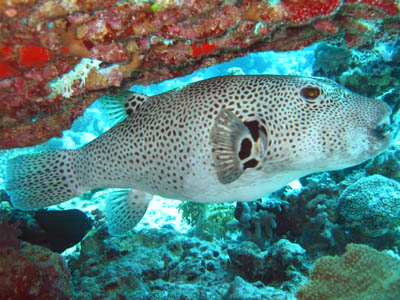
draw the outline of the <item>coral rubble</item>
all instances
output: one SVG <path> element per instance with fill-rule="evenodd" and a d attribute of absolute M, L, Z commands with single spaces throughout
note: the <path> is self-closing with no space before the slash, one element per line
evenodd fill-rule
<path fill-rule="evenodd" d="M 206 1 L 202 0 L 186 1 L 119 1 L 115 0 L 101 1 L 10 0 L 0 2 L 0 149 L 20 147 L 41 143 L 53 136 L 60 136 L 63 130 L 70 127 L 73 120 L 83 112 L 88 105 L 111 88 L 116 92 L 135 83 L 146 84 L 188 74 L 197 69 L 225 61 L 257 51 L 270 50 L 284 51 L 299 49 L 321 40 L 327 40 L 350 47 L 364 47 L 378 40 L 397 39 L 400 31 L 399 20 L 399 10 L 395 0 L 376 1 L 356 0 L 303 1 L 283 0 L 273 4 L 269 1 Z"/>

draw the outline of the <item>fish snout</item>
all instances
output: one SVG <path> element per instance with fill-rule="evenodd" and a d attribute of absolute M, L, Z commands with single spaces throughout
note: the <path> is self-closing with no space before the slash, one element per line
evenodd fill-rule
<path fill-rule="evenodd" d="M 372 138 L 372 144 L 375 144 L 374 150 L 380 152 L 384 150 L 385 148 L 389 146 L 392 140 L 392 135 L 391 133 L 393 130 L 391 123 L 391 118 L 392 110 L 387 104 L 383 102 L 379 102 L 377 117 L 375 121 L 369 130 L 370 134 Z"/>

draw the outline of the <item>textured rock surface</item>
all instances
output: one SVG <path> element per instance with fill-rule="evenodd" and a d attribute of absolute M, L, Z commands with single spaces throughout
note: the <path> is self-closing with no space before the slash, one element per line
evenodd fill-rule
<path fill-rule="evenodd" d="M 239 277 L 239 273 L 243 274 L 236 264 L 230 261 L 227 249 L 243 248 L 240 243 L 233 241 L 214 240 L 213 242 L 203 241 L 196 238 L 181 234 L 167 227 L 159 229 L 144 229 L 121 238 L 110 237 L 105 228 L 98 231 L 87 238 L 82 243 L 80 255 L 69 259 L 69 264 L 72 274 L 76 299 L 112 299 L 116 297 L 123 299 L 151 299 L 192 300 L 207 299 L 211 300 L 230 299 L 236 299 L 244 291 L 252 292 L 254 297 L 240 299 L 275 299 L 270 297 L 275 296 L 279 299 L 294 299 L 290 293 L 276 288 L 270 287 L 265 283 L 254 280 L 248 281 Z M 299 252 L 297 257 L 293 256 L 295 250 L 278 244 L 268 260 L 270 265 L 278 265 L 280 261 L 285 262 L 278 274 L 283 274 L 291 268 L 296 269 L 302 265 L 303 253 Z M 278 287 L 284 281 L 283 277 L 273 279 L 269 281 Z M 255 250 L 252 254 L 255 260 L 261 256 Z M 257 246 L 251 243 L 253 247 L 260 252 Z M 294 263 L 292 267 L 286 265 Z"/>
<path fill-rule="evenodd" d="M 43 299 L 66 300 L 71 299 L 72 295 L 71 279 L 69 271 L 62 257 L 43 247 L 31 245 L 23 242 L 20 248 L 8 247 L 4 247 L 0 248 L 0 294 L 1 299 Z"/>
<path fill-rule="evenodd" d="M 389 40 L 399 38 L 399 10 L 394 0 L 377 1 L 335 0 L 324 1 L 318 0 L 307 1 L 285 0 L 272 4 L 268 1 L 201 1 L 99 1 L 9 0 L 0 3 L 0 148 L 20 147 L 41 143 L 53 136 L 59 136 L 86 107 L 112 87 L 117 91 L 135 83 L 146 84 L 188 74 L 197 69 L 225 61 L 252 52 L 266 50 L 285 51 L 299 49 L 325 39 L 351 47 L 367 47 L 377 40 Z M 97 59 L 90 62 L 81 58 Z"/>
<path fill-rule="evenodd" d="M 251 284 L 242 279 L 241 277 L 237 276 L 232 282 L 226 294 L 223 299 L 226 300 L 261 300 L 265 299 L 284 300 L 295 300 L 294 296 L 289 295 L 279 290 L 272 287 L 266 287 L 260 282 L 254 283 L 256 284 Z"/>

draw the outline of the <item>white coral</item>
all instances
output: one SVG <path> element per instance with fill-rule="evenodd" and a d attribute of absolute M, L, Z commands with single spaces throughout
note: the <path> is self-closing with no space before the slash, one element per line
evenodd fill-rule
<path fill-rule="evenodd" d="M 52 90 L 52 95 L 59 94 L 66 98 L 70 98 L 74 93 L 73 86 L 80 81 L 79 86 L 81 88 L 85 85 L 87 77 L 89 73 L 93 68 L 98 69 L 102 61 L 94 59 L 83 58 L 71 71 L 56 79 L 50 82 L 49 85 Z"/>

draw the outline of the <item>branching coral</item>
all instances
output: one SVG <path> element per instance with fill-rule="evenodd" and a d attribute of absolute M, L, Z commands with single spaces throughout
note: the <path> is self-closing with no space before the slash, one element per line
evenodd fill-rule
<path fill-rule="evenodd" d="M 224 238 L 228 232 L 232 230 L 230 226 L 234 219 L 233 215 L 234 207 L 231 203 L 214 203 L 210 204 L 186 202 L 182 202 L 178 208 L 182 213 L 182 217 L 189 225 L 193 226 L 193 234 L 204 239 Z"/>
<path fill-rule="evenodd" d="M 238 201 L 235 213 L 235 217 L 237 220 L 237 226 L 242 231 L 242 240 L 249 240 L 253 242 L 258 245 L 261 249 L 265 249 L 266 247 L 271 241 L 273 237 L 273 229 L 275 229 L 277 225 L 275 219 L 276 215 L 268 210 L 268 206 L 260 201 L 253 201 L 255 202 L 242 203 Z"/>

